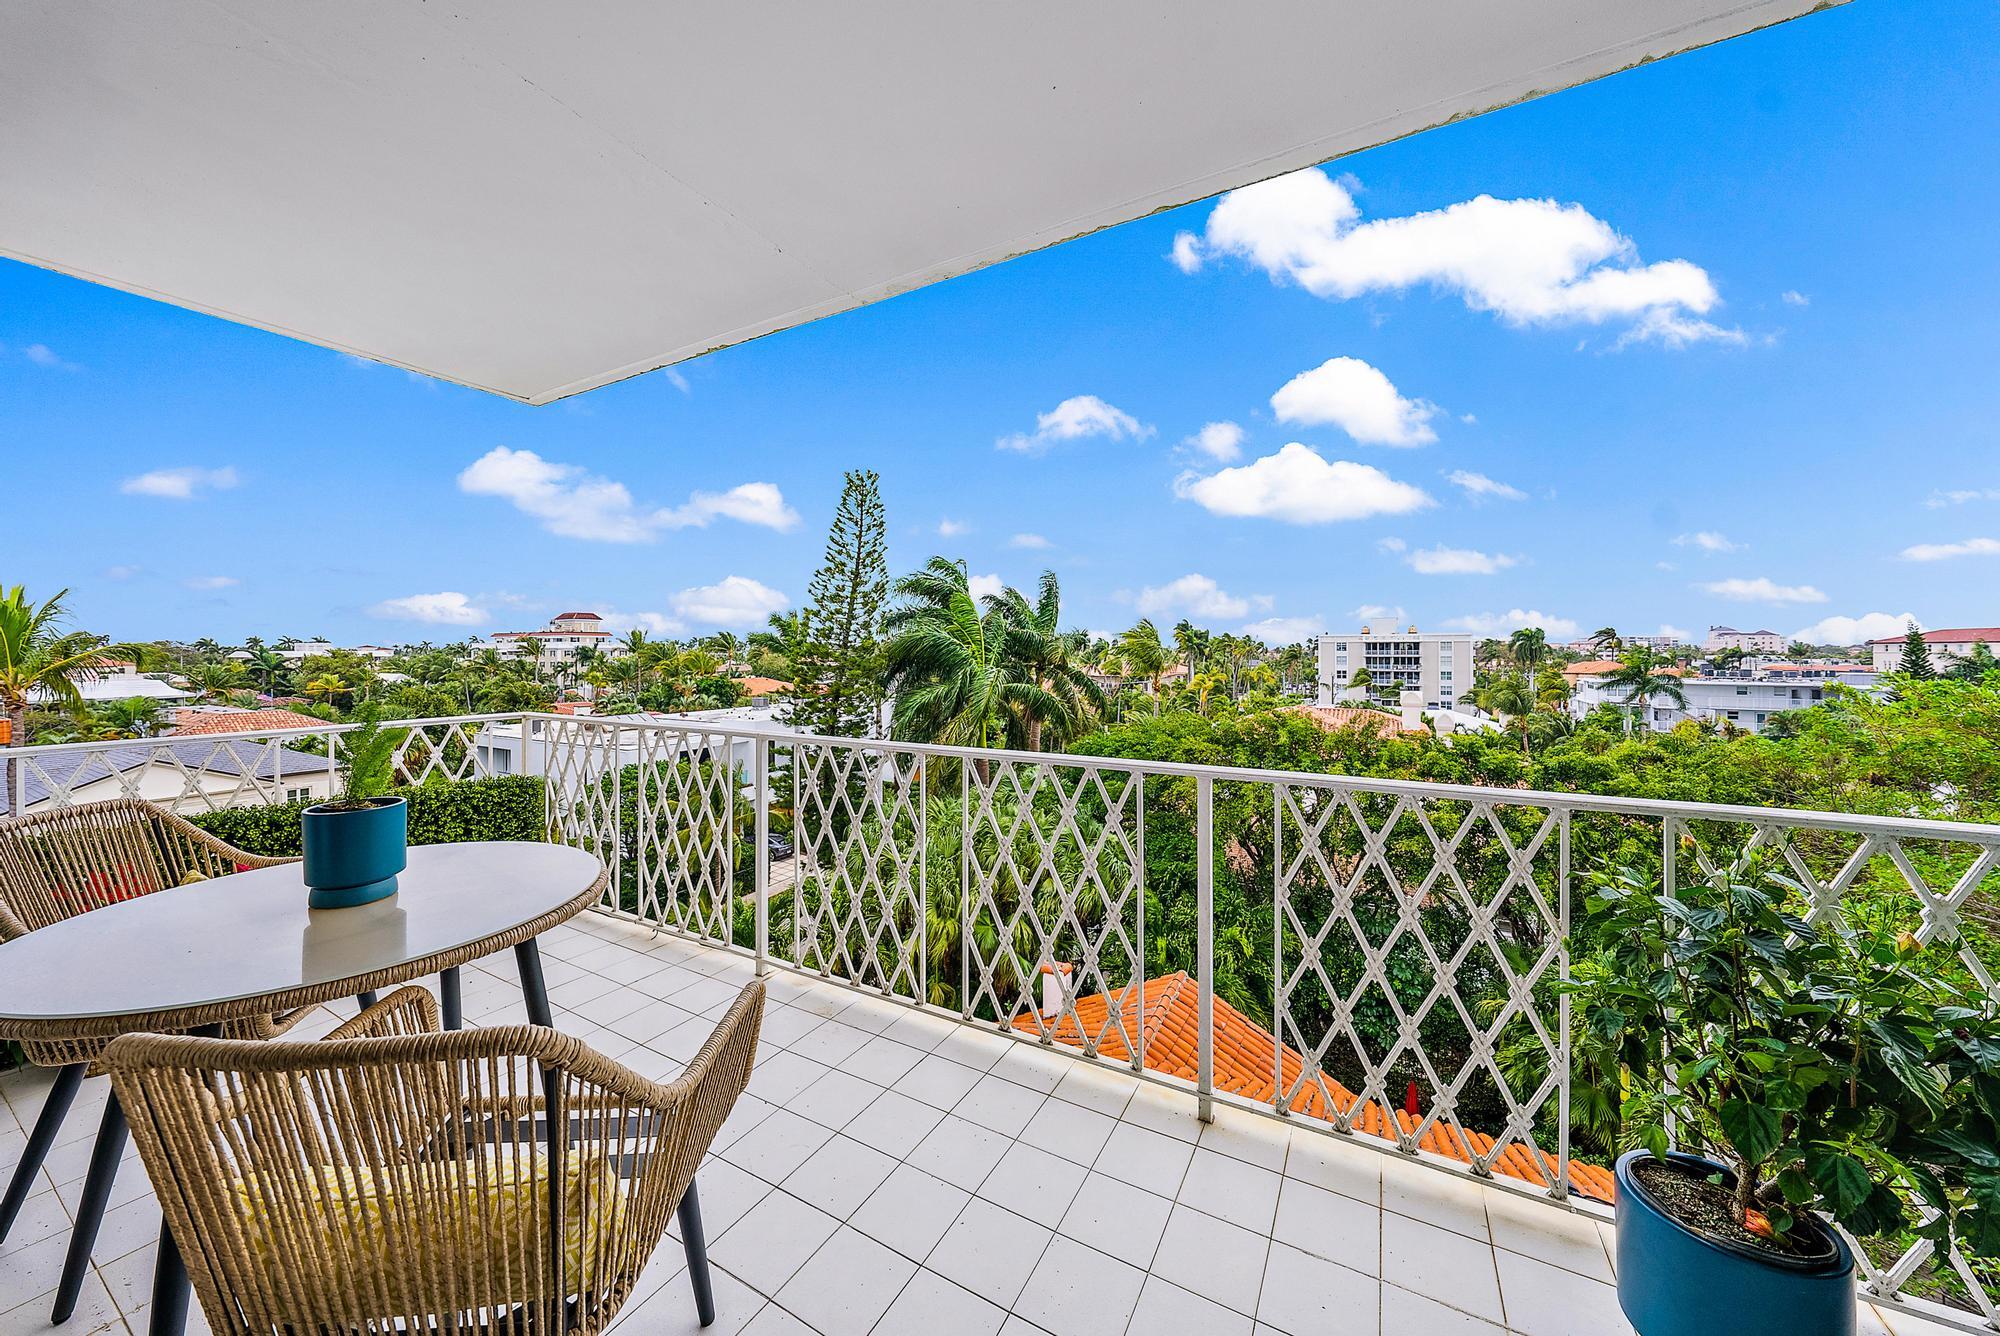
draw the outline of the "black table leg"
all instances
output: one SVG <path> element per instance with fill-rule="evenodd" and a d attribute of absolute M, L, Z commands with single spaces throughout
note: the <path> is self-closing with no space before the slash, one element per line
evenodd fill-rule
<path fill-rule="evenodd" d="M 371 989 L 360 993 L 355 997 L 359 1009 L 364 1010 L 377 1004 L 379 998 L 376 990 Z"/>
<path fill-rule="evenodd" d="M 190 1293 L 189 1280 L 184 1261 L 167 1223 L 163 1218 L 158 1242 L 149 1312 L 149 1336 L 184 1336 Z M 221 1031 L 221 1025 L 209 1025 L 193 1028 L 192 1034 L 204 1037 L 217 1037 Z"/>
<path fill-rule="evenodd" d="M 4 1241 L 26 1200 L 32 1193 L 37 1178 L 84 1077 L 86 1064 L 74 1063 L 59 1068 L 0 1205 L 0 1241 Z"/>
<path fill-rule="evenodd" d="M 189 1280 L 184 1261 L 170 1231 L 163 1225 L 157 1248 L 155 1268 L 150 1302 L 148 1336 L 182 1336 L 185 1331 L 190 1289 Z"/>
<path fill-rule="evenodd" d="M 115 1091 L 107 1096 L 106 1106 L 93 1149 L 51 1316 L 52 1325 L 65 1323 L 72 1314 L 89 1266 L 90 1258 L 128 1137 L 128 1124 Z"/>
<path fill-rule="evenodd" d="M 454 966 L 442 971 L 439 976 L 439 985 L 443 1027 L 447 1030 L 457 1030 L 462 1028 L 462 1004 L 460 967 Z"/>
<path fill-rule="evenodd" d="M 676 1210 L 687 1262 L 696 1301 L 700 1327 L 708 1327 L 716 1319 L 703 1225 L 695 1181 L 691 1180 Z"/>
<path fill-rule="evenodd" d="M 553 1019 L 549 1004 L 536 940 L 532 938 L 514 947 L 525 1002 L 530 1024 L 541 1026 L 553 1026 Z"/>

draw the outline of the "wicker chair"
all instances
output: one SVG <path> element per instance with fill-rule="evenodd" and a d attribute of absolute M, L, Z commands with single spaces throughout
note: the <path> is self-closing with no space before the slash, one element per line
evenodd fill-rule
<path fill-rule="evenodd" d="M 238 850 L 177 816 L 142 800 L 129 798 L 62 808 L 0 822 L 0 943 L 107 905 L 247 868 L 259 868 L 295 860 L 254 855 Z M 105 1039 L 77 1041 L 23 1040 L 24 1056 L 35 1065 L 58 1068 L 58 1074 L 0 1204 L 0 1241 L 5 1238 L 28 1195 L 86 1072 L 108 1043 Z M 234 1022 L 225 1033 L 241 1039 L 269 1039 L 285 1032 L 305 1013 L 300 1011 Z"/>
<path fill-rule="evenodd" d="M 104 1057 L 193 1287 L 215 1336 L 265 1336 L 279 1332 L 488 1329 L 518 1333 L 598 1333 L 616 1316 L 677 1210 L 702 1326 L 715 1317 L 693 1175 L 749 1078 L 763 1014 L 764 984 L 747 985 L 693 1061 L 675 1081 L 655 1084 L 552 1029 L 522 1026 L 436 1032 L 436 1015 L 422 989 L 400 989 L 347 1027 L 398 1008 L 406 1031 L 398 1037 L 267 1043 L 139 1034 L 116 1039 Z"/>

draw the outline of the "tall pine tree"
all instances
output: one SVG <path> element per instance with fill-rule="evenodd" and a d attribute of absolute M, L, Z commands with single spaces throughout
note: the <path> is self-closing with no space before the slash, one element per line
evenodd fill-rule
<path fill-rule="evenodd" d="M 881 612 L 888 593 L 885 520 L 876 472 L 859 470 L 847 472 L 843 491 L 830 531 L 823 563 L 810 582 L 804 615 L 806 636 L 795 672 L 796 691 L 786 711 L 786 722 L 810 733 L 857 738 L 878 734 L 883 687 Z"/>
<path fill-rule="evenodd" d="M 1914 679 L 1928 679 L 1935 676 L 1924 635 L 1913 621 L 1909 627 L 1904 639 L 1898 671 L 1904 676 Z"/>

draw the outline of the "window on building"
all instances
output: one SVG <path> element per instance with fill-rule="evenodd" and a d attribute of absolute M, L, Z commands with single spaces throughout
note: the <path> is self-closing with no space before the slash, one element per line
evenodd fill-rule
<path fill-rule="evenodd" d="M 288 787 L 285 791 L 285 803 L 292 803 L 309 802 L 313 797 L 311 789 L 306 787 Z"/>

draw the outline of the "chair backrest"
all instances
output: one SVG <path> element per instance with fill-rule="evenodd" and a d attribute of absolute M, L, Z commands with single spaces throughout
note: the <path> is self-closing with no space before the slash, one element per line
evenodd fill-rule
<path fill-rule="evenodd" d="M 104 906 L 196 880 L 278 860 L 246 856 L 174 814 L 139 799 L 124 798 L 39 812 L 0 822 L 0 940 L 6 940 Z"/>
<path fill-rule="evenodd" d="M 652 1083 L 551 1029 L 516 1027 L 313 1043 L 264 1043 L 148 1035 L 119 1038 L 104 1055 L 117 1092 L 213 1332 L 246 1334 L 403 1324 L 406 1329 L 496 1326 L 550 1333 L 600 1331 L 631 1291 L 713 1137 L 749 1079 L 763 1008 L 763 984 L 747 985 L 684 1074 L 668 1084 Z"/>

